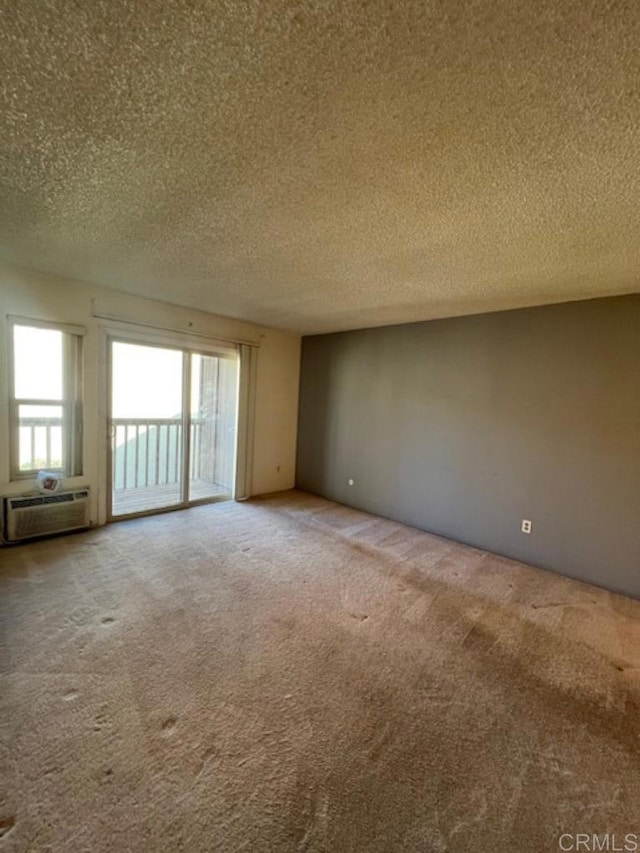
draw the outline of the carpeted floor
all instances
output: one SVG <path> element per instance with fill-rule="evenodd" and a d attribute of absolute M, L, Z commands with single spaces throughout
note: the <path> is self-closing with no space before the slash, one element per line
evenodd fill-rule
<path fill-rule="evenodd" d="M 4 801 L 0 813 L 0 851 L 190 851 L 478 851 L 482 853 L 558 851 L 562 833 L 640 834 L 640 603 L 294 491 L 245 504 L 226 503 L 168 514 L 0 552 L 0 604 L 4 636 L 1 680 Z"/>

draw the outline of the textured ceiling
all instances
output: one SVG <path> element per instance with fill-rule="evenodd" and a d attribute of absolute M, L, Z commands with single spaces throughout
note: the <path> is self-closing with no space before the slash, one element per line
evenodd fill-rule
<path fill-rule="evenodd" d="M 640 290 L 640 3 L 636 0 L 386 0 L 302 0 L 1 0 L 0 57 L 1 144 L 0 255 L 16 264 L 304 333 L 393 323 Z"/>

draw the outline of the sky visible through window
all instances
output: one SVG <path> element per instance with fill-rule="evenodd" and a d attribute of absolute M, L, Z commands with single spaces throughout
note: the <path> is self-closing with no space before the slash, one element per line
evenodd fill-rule
<path fill-rule="evenodd" d="M 142 420 L 146 418 L 163 419 L 179 417 L 182 409 L 182 381 L 183 359 L 181 351 L 116 342 L 113 346 L 112 384 L 113 406 L 112 414 L 114 419 L 135 418 Z"/>
<path fill-rule="evenodd" d="M 14 392 L 17 400 L 49 401 L 53 404 L 63 402 L 63 333 L 59 331 L 15 325 L 14 330 Z M 29 404 L 25 403 L 19 404 L 19 465 L 21 469 L 31 469 L 62 466 L 62 405 Z"/>
<path fill-rule="evenodd" d="M 62 406 L 52 404 L 63 402 L 63 331 L 15 325 L 14 330 L 14 386 L 16 399 L 26 401 L 20 405 L 19 452 L 19 463 L 22 470 L 62 466 Z M 113 418 L 118 419 L 166 419 L 180 417 L 182 405 L 182 353 L 177 351 L 117 342 L 113 346 Z M 197 389 L 199 383 L 200 358 L 192 360 L 193 381 Z M 32 400 L 40 404 L 27 404 Z"/>
<path fill-rule="evenodd" d="M 63 391 L 63 374 L 62 351 L 63 335 L 61 331 L 20 326 L 14 326 L 14 348 L 15 394 L 16 398 L 62 401 Z"/>

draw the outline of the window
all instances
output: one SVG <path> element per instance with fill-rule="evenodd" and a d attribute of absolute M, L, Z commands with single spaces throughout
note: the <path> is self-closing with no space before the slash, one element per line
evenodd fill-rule
<path fill-rule="evenodd" d="M 82 473 L 81 351 L 81 336 L 76 330 L 35 321 L 11 319 L 12 369 L 12 394 L 10 402 L 11 434 L 11 479 L 34 478 L 38 470 L 51 470 L 70 476 Z"/>

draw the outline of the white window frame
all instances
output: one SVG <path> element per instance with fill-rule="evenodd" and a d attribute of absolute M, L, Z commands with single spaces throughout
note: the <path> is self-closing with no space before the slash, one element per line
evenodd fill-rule
<path fill-rule="evenodd" d="M 19 414 L 21 404 L 62 408 L 62 443 L 63 463 L 61 467 L 51 469 L 65 476 L 82 475 L 82 429 L 83 425 L 82 402 L 82 386 L 83 376 L 82 345 L 85 332 L 84 327 L 9 315 L 8 320 L 9 333 L 8 337 L 9 395 L 10 481 L 30 480 L 35 478 L 38 469 L 20 469 L 20 455 Z M 15 393 L 15 372 L 14 331 L 15 326 L 55 330 L 63 333 L 63 397 L 62 401 L 43 400 L 31 398 L 16 398 Z"/>

